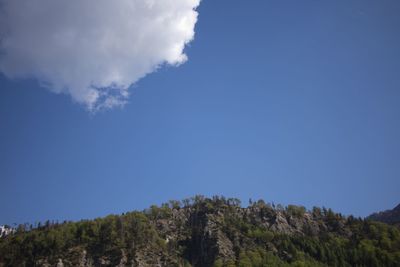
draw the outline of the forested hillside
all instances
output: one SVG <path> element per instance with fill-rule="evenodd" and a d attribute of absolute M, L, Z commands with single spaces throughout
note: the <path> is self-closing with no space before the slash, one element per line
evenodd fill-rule
<path fill-rule="evenodd" d="M 379 221 L 390 224 L 400 226 L 400 204 L 395 207 L 395 208 L 381 212 L 374 213 L 367 217 L 369 218 L 366 218 L 372 220 L 376 221 Z"/>
<path fill-rule="evenodd" d="M 206 198 L 201 195 L 181 201 L 172 201 L 159 207 L 153 206 L 141 212 L 131 212 L 120 215 L 112 215 L 102 218 L 77 222 L 52 223 L 48 222 L 35 228 L 20 226 L 17 232 L 0 239 L 0 266 L 196 266 L 241 266 L 400 266 L 400 233 L 399 228 L 378 222 L 343 216 L 328 209 L 315 207 L 309 212 L 304 207 L 291 205 L 285 207 L 268 204 L 261 200 L 250 203 L 248 207 L 242 207 L 239 200 L 220 197 Z"/>

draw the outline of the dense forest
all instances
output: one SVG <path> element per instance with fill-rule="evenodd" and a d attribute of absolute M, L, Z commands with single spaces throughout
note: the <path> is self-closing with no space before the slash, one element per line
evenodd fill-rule
<path fill-rule="evenodd" d="M 181 201 L 171 201 L 160 206 L 153 206 L 141 212 L 134 211 L 120 215 L 112 215 L 99 219 L 59 223 L 47 222 L 35 227 L 24 225 L 19 226 L 16 232 L 0 239 L 0 266 L 176 266 L 224 266 L 228 267 L 265 266 L 400 266 L 400 232 L 398 227 L 379 222 L 346 216 L 334 212 L 330 209 L 315 207 L 309 211 L 301 206 L 290 205 L 286 207 L 267 203 L 263 201 L 250 201 L 248 207 L 243 207 L 238 199 L 219 197 L 207 198 L 200 195 Z"/>

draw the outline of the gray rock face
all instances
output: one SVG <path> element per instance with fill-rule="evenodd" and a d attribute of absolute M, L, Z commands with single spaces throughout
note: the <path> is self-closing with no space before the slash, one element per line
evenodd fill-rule
<path fill-rule="evenodd" d="M 64 265 L 62 259 L 59 259 L 57 265 L 55 266 L 60 267 L 64 267 Z"/>
<path fill-rule="evenodd" d="M 5 237 L 16 232 L 16 229 L 10 227 L 5 225 L 1 225 L 0 228 L 0 238 Z"/>
<path fill-rule="evenodd" d="M 272 232 L 287 235 L 300 235 L 316 236 L 320 233 L 334 228 L 339 234 L 344 228 L 345 219 L 340 218 L 335 221 L 335 225 L 331 225 L 327 216 L 321 216 L 293 206 L 291 212 L 282 208 L 276 208 L 266 204 L 260 203 L 243 208 L 238 205 L 221 204 L 204 201 L 200 201 L 196 204 L 183 207 L 160 209 L 153 213 L 144 211 L 142 217 L 148 218 L 149 226 L 158 239 L 139 242 L 136 238 L 129 241 L 129 246 L 123 244 L 112 250 L 102 250 L 100 254 L 87 246 L 81 245 L 74 246 L 58 255 L 42 258 L 36 261 L 36 265 L 46 267 L 54 266 L 59 267 L 78 266 L 82 267 L 105 266 L 116 266 L 121 267 L 125 266 L 138 267 L 171 266 L 185 266 L 189 263 L 193 266 L 205 267 L 212 266 L 217 259 L 221 259 L 225 262 L 237 260 L 240 246 L 251 247 L 257 243 L 263 242 L 263 247 L 275 254 L 278 250 L 268 237 Z M 286 252 L 282 252 L 282 257 L 289 258 L 292 256 Z M 142 232 L 148 230 L 141 228 Z M 346 235 L 344 229 L 342 235 Z"/>

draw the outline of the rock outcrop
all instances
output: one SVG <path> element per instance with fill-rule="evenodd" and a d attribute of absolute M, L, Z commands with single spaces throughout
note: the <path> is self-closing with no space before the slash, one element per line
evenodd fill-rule
<path fill-rule="evenodd" d="M 328 209 L 315 208 L 308 212 L 304 207 L 291 205 L 285 208 L 261 201 L 253 202 L 247 207 L 242 207 L 237 199 L 226 199 L 222 197 L 206 198 L 198 196 L 184 202 L 184 206 L 175 202 L 158 207 L 154 206 L 141 212 L 132 212 L 121 215 L 111 215 L 101 219 L 52 225 L 48 224 L 37 229 L 21 231 L 0 239 L 0 266 L 26 266 L 61 267 L 74 266 L 87 267 L 102 266 L 161 267 L 165 266 L 200 267 L 223 266 L 252 266 L 250 262 L 264 262 L 264 266 L 273 266 L 296 262 L 301 266 L 311 266 L 317 262 L 330 266 L 372 266 L 380 260 L 388 267 L 391 259 L 394 263 L 400 254 L 397 247 L 400 243 L 398 231 L 382 224 L 373 225 L 373 222 L 343 216 Z M 384 256 L 393 253 L 392 258 L 370 259 L 366 255 L 380 255 L 382 249 L 386 249 Z M 378 252 L 370 253 L 374 249 L 371 244 L 383 244 Z M 395 213 L 380 213 L 383 217 L 390 218 Z M 368 239 L 381 238 L 372 242 Z M 364 255 L 356 259 L 354 255 Z M 386 233 L 378 234 L 380 230 Z"/>

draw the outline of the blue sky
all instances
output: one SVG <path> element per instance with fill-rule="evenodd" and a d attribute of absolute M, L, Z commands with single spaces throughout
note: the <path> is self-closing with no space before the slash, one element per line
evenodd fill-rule
<path fill-rule="evenodd" d="M 310 208 L 315 205 L 330 207 L 339 212 L 364 216 L 374 211 L 391 208 L 399 203 L 400 171 L 400 6 L 399 1 L 217 1 L 203 0 L 200 6 L 195 38 L 185 50 L 189 60 L 178 67 L 166 66 L 140 80 L 130 88 L 129 103 L 122 107 L 93 114 L 64 94 L 53 94 L 34 79 L 10 79 L 0 74 L 0 159 L 1 203 L 0 224 L 6 224 L 52 220 L 76 220 L 141 209 L 173 199 L 180 199 L 198 194 L 238 197 L 246 204 L 249 198 L 285 204 L 300 204 Z"/>

